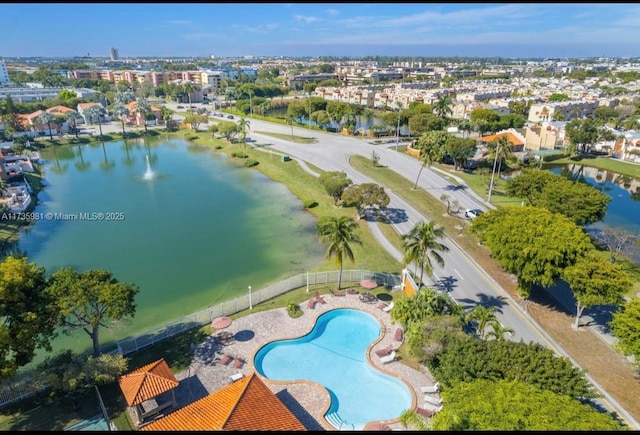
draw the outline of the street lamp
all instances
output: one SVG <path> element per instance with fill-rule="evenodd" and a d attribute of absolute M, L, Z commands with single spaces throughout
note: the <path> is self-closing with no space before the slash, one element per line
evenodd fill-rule
<path fill-rule="evenodd" d="M 250 286 L 248 286 L 249 296 L 249 308 L 251 311 L 252 307 L 252 287 Z"/>
<path fill-rule="evenodd" d="M 398 111 L 398 118 L 396 134 L 396 148 L 395 146 L 396 151 L 398 151 L 399 139 L 400 118 L 400 116 L 401 112 L 399 108 Z"/>

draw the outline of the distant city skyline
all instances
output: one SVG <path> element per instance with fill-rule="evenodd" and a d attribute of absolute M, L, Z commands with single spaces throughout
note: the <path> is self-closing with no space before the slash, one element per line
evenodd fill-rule
<path fill-rule="evenodd" d="M 112 46 L 118 48 L 120 58 L 149 56 L 153 57 L 310 56 L 336 56 L 357 57 L 378 55 L 382 56 L 541 57 L 640 57 L 640 4 L 580 4 L 464 3 L 426 4 L 356 3 L 306 4 L 288 3 L 256 4 L 250 3 L 194 4 L 118 4 L 26 4 L 0 4 L 0 14 L 3 18 L 0 28 L 0 57 L 64 57 L 89 56 L 109 58 Z"/>

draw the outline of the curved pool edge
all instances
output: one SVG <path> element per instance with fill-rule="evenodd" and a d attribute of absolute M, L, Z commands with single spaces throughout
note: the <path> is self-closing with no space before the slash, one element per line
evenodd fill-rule
<path fill-rule="evenodd" d="M 275 385 L 282 385 L 293 384 L 314 386 L 320 388 L 324 393 L 325 399 L 322 411 L 320 424 L 324 426 L 327 430 L 340 430 L 327 421 L 326 417 L 331 405 L 331 399 L 328 390 L 322 385 L 314 381 L 303 379 L 282 381 L 270 379 L 260 374 L 255 364 L 255 360 L 257 355 L 263 348 L 276 341 L 291 340 L 303 337 L 311 333 L 316 326 L 319 317 L 333 311 L 349 309 L 360 312 L 369 316 L 377 322 L 381 331 L 379 337 L 370 344 L 367 349 L 365 354 L 366 360 L 370 367 L 381 372 L 386 375 L 401 382 L 409 392 L 411 396 L 411 404 L 408 410 L 416 411 L 417 403 L 417 398 L 415 390 L 404 378 L 384 368 L 382 364 L 376 364 L 371 355 L 374 347 L 383 340 L 388 332 L 385 323 L 375 315 L 367 311 L 352 307 L 336 307 L 320 312 L 314 312 L 314 317 L 309 328 L 304 333 L 291 336 L 276 337 L 266 342 L 252 353 L 251 362 L 255 372 L 262 380 L 269 382 Z M 396 418 L 384 420 L 373 420 L 366 423 L 360 430 L 373 423 L 380 422 L 386 424 L 394 424 L 400 422 L 400 415 Z M 401 363 L 397 360 L 389 364 Z"/>

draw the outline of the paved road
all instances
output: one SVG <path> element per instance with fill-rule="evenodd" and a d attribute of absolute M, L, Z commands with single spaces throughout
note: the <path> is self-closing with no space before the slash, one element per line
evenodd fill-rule
<path fill-rule="evenodd" d="M 309 162 L 324 170 L 343 170 L 355 184 L 374 181 L 354 170 L 348 162 L 350 155 L 357 154 L 370 158 L 374 150 L 381 156 L 381 163 L 415 183 L 421 164 L 409 156 L 395 151 L 395 145 L 373 145 L 366 140 L 294 127 L 294 135 L 312 137 L 318 141 L 313 144 L 298 144 L 256 132 L 291 134 L 291 127 L 251 119 L 250 137 L 259 143 L 303 161 Z M 436 267 L 434 280 L 424 282 L 430 286 L 438 282 L 444 290 L 449 292 L 454 299 L 468 309 L 478 304 L 496 307 L 498 319 L 506 326 L 510 327 L 515 331 L 511 340 L 541 343 L 576 363 L 537 324 L 471 257 L 466 254 L 452 238 L 448 237 L 445 243 L 451 250 L 443 255 L 446 265 L 442 268 Z M 492 206 L 468 188 L 456 188 L 434 168 L 423 168 L 417 185 L 438 199 L 444 192 L 464 208 L 477 208 L 486 209 Z M 406 233 L 418 222 L 428 219 L 387 188 L 391 200 L 388 208 L 394 213 L 395 219 L 394 225 L 401 235 Z M 622 416 L 631 427 L 640 428 L 639 424 L 587 374 L 587 376 L 605 398 L 598 402 Z M 384 236 L 376 225 L 372 224 L 373 234 L 396 260 L 403 256 Z"/>

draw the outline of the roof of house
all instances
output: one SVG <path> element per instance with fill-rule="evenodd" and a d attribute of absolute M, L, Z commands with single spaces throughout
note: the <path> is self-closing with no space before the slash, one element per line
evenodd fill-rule
<path fill-rule="evenodd" d="M 266 431 L 277 430 L 306 431 L 307 429 L 254 372 L 247 376 L 211 394 L 146 425 L 141 430 L 163 431 L 174 430 L 186 431 L 191 430 L 243 430 Z"/>
<path fill-rule="evenodd" d="M 172 389 L 176 388 L 179 384 L 173 373 L 164 359 L 161 359 L 146 365 L 118 379 L 119 384 L 128 406 L 134 406 L 142 403 Z"/>
<path fill-rule="evenodd" d="M 500 138 L 501 137 L 506 136 L 508 141 L 513 145 L 522 145 L 523 141 L 518 138 L 513 134 L 508 132 L 486 136 L 484 136 L 479 139 L 483 141 L 484 142 L 491 142 Z"/>
<path fill-rule="evenodd" d="M 99 105 L 102 106 L 102 104 L 98 102 L 89 102 L 87 103 L 79 103 L 78 106 L 78 110 L 81 111 L 85 110 L 95 105 Z"/>
<path fill-rule="evenodd" d="M 59 105 L 58 105 L 45 110 L 48 112 L 54 114 L 65 114 L 69 112 L 74 112 L 74 110 L 65 106 Z"/>
<path fill-rule="evenodd" d="M 25 117 L 29 120 L 34 119 L 45 112 L 42 110 L 38 110 L 36 111 L 25 115 Z"/>

